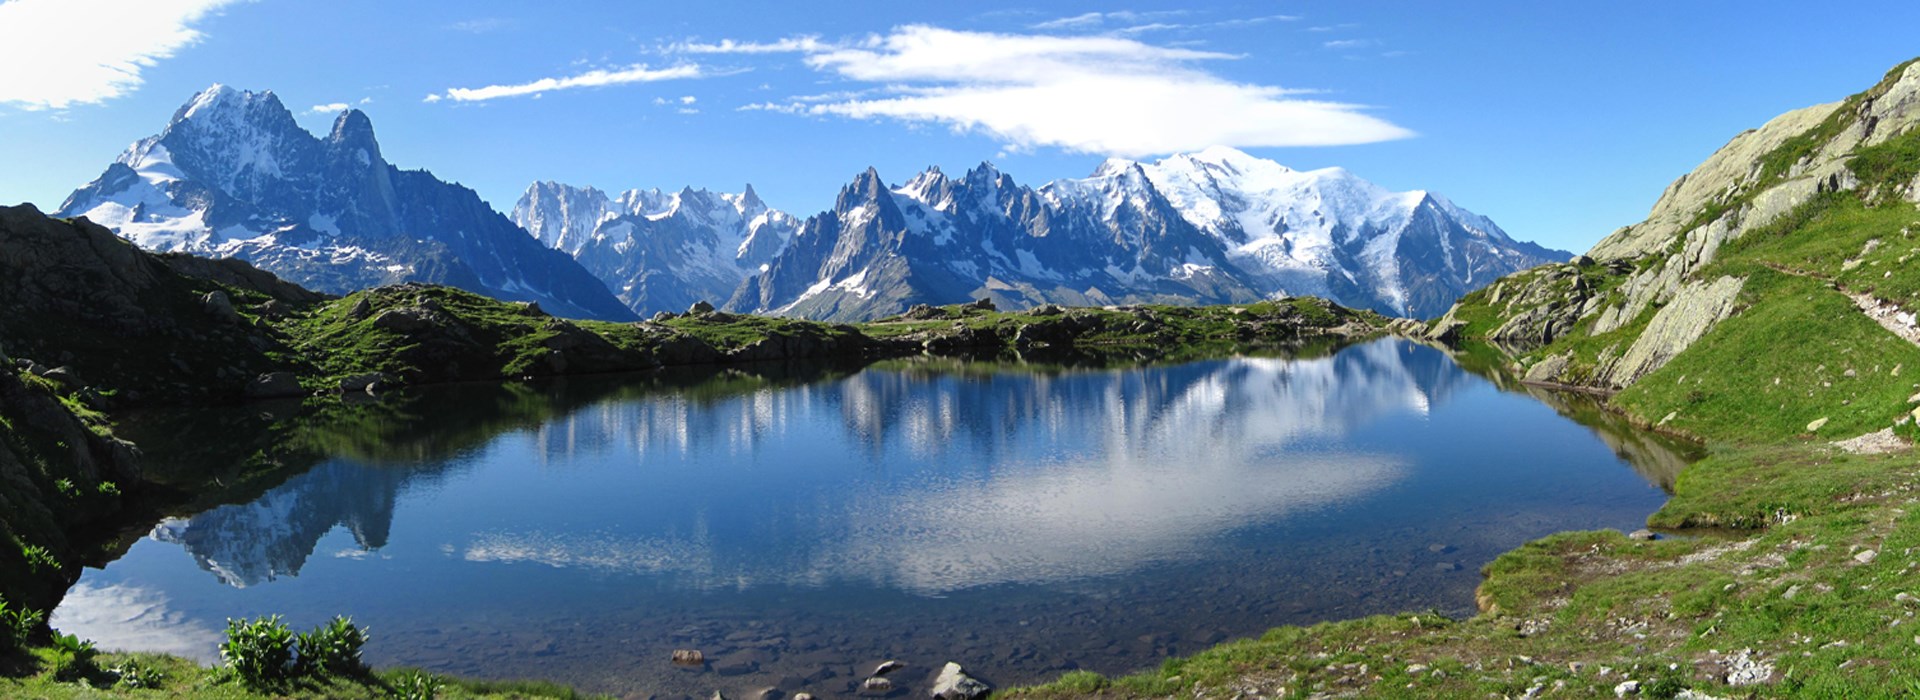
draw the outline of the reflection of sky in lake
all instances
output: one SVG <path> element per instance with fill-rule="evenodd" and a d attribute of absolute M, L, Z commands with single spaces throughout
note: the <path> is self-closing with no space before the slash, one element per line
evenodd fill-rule
<path fill-rule="evenodd" d="M 102 646 L 109 649 L 124 649 L 168 653 L 195 659 L 204 663 L 218 660 L 214 651 L 222 637 L 222 632 L 172 609 L 168 597 L 163 593 L 130 584 L 99 585 L 83 582 L 69 590 L 56 618 L 56 625 L 63 630 L 82 632 L 83 637 L 102 641 Z"/>
<path fill-rule="evenodd" d="M 1123 573 L 1143 564 L 1190 556 L 1208 537 L 1223 530 L 1363 495 L 1396 477 L 1404 465 L 1400 456 L 1288 449 L 1296 443 L 1339 435 L 1345 423 L 1385 411 L 1422 412 L 1427 395 L 1409 376 L 1375 376 L 1395 347 L 1381 344 L 1356 351 L 1363 361 L 1238 359 L 1196 368 L 1064 376 L 922 377 L 873 371 L 830 386 L 761 393 L 705 405 L 668 401 L 613 405 L 548 428 L 549 463 L 577 464 L 583 456 L 631 452 L 637 464 L 703 463 L 716 454 L 745 455 L 761 468 L 746 477 L 807 498 L 804 510 L 742 498 L 688 516 L 744 519 L 778 533 L 762 541 L 776 547 L 716 543 L 710 526 L 694 518 L 667 524 L 679 537 L 570 533 L 507 526 L 483 531 L 462 550 L 470 562 L 514 561 L 676 575 L 682 585 L 697 587 L 828 583 L 852 579 L 929 594 L 985 584 L 1045 582 Z M 787 480 L 779 454 L 791 444 L 795 426 L 836 414 L 855 443 L 839 447 L 874 471 L 851 479 Z M 726 488 L 735 495 L 756 485 L 739 482 Z"/>
<path fill-rule="evenodd" d="M 451 617 L 533 610 L 552 616 L 647 614 L 608 609 L 616 598 L 644 608 L 720 606 L 736 595 L 805 591 L 824 600 L 902 598 L 900 615 L 913 615 L 911 601 L 1014 586 L 1064 607 L 1082 592 L 1135 587 L 1142 578 L 1232 571 L 1232 562 L 1311 553 L 1319 541 L 1412 532 L 1493 511 L 1561 528 L 1633 525 L 1660 500 L 1587 431 L 1528 398 L 1497 392 L 1431 348 L 1383 340 L 1314 360 L 1246 358 L 1161 367 L 1041 374 L 887 366 L 835 380 L 734 393 L 689 391 L 596 403 L 448 458 L 373 465 L 333 458 L 252 501 L 162 523 L 118 562 L 88 574 L 56 616 L 56 624 L 116 647 L 161 643 L 130 621 L 156 619 L 184 630 L 216 628 L 223 618 L 285 612 L 297 626 L 348 613 L 381 629 L 432 626 Z M 102 600 L 164 600 L 167 615 L 139 617 Z M 1479 532 L 1488 547 L 1513 547 L 1521 533 Z M 1387 545 L 1423 551 L 1423 539 Z M 211 643 L 184 632 L 182 644 Z"/>

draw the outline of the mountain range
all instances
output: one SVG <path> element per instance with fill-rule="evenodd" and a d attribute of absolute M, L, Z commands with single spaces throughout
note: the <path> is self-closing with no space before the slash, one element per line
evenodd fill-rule
<path fill-rule="evenodd" d="M 701 300 L 725 301 L 748 275 L 757 273 L 781 251 L 800 223 L 790 215 L 768 207 L 748 184 L 740 195 L 687 188 L 673 194 L 654 190 L 628 190 L 614 199 L 594 188 L 576 188 L 551 182 L 534 183 L 515 206 L 510 218 L 543 243 L 568 254 L 603 281 L 628 307 L 642 314 L 685 309 Z"/>
<path fill-rule="evenodd" d="M 149 250 L 241 258 L 310 289 L 334 293 L 410 281 L 441 283 L 508 300 L 537 302 L 555 315 L 629 321 L 634 316 L 600 281 L 567 256 L 539 244 L 467 188 L 440 180 L 425 170 L 401 170 L 383 159 L 368 116 L 356 109 L 342 112 L 325 139 L 310 135 L 271 91 L 256 93 L 215 84 L 183 105 L 159 134 L 134 142 L 100 177 L 75 191 L 57 211 L 61 217 L 84 216 Z"/>
<path fill-rule="evenodd" d="M 762 206 L 749 187 L 743 195 L 716 195 L 693 189 L 672 196 L 634 189 L 613 200 L 596 189 L 535 182 L 515 206 L 513 219 L 543 241 L 575 256 L 641 314 L 678 309 L 700 294 L 736 311 L 835 320 L 861 320 L 903 312 L 915 304 L 951 304 L 987 296 L 1006 309 L 1052 303 L 1069 305 L 1241 303 L 1289 295 L 1313 295 L 1395 316 L 1429 317 L 1443 313 L 1460 295 L 1505 274 L 1569 255 L 1512 239 L 1491 221 L 1426 191 L 1391 192 L 1338 168 L 1299 172 L 1227 147 L 1147 163 L 1109 159 L 1090 176 L 1027 187 L 986 162 L 955 179 L 932 167 L 902 184 L 888 184 L 871 168 L 842 188 L 833 209 L 801 221 Z"/>
<path fill-rule="evenodd" d="M 345 110 L 324 139 L 305 132 L 272 92 L 251 93 L 216 85 L 188 101 L 160 134 L 136 142 L 97 179 L 74 192 L 57 214 L 88 217 L 147 249 L 241 258 L 307 287 L 333 293 L 408 281 L 437 282 L 509 300 L 534 301 L 558 315 L 622 321 L 708 302 L 736 311 L 849 322 L 897 314 L 917 304 L 950 304 L 990 297 L 1000 306 L 1241 303 L 1306 294 L 1395 316 L 1436 317 L 1464 294 L 1503 275 L 1569 255 L 1511 238 L 1494 223 L 1428 191 L 1392 192 L 1339 168 L 1299 171 L 1222 146 L 1147 163 L 1110 158 L 1087 177 L 1026 186 L 986 162 L 953 179 L 934 166 L 897 185 L 870 168 L 842 188 L 832 209 L 802 220 L 765 204 L 749 185 L 739 192 L 628 190 L 618 195 L 554 182 L 535 182 L 505 217 L 467 188 L 386 163 L 364 112 Z"/>

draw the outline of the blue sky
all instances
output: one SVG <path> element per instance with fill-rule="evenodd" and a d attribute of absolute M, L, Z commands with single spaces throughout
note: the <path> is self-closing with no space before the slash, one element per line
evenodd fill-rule
<path fill-rule="evenodd" d="M 473 187 L 503 211 L 533 179 L 550 179 L 611 190 L 689 185 L 734 191 L 750 181 L 770 204 L 803 216 L 828 208 L 841 185 L 870 164 L 895 183 L 932 164 L 954 174 L 987 159 L 1026 183 L 1086 175 L 1108 154 L 1148 157 L 1220 141 L 1300 169 L 1339 165 L 1393 189 L 1430 189 L 1493 219 L 1517 237 L 1582 250 L 1616 227 L 1641 219 L 1663 188 L 1737 133 L 1789 109 L 1842 98 L 1870 85 L 1893 65 L 1919 53 L 1920 3 L 1898 2 L 1840 12 L 1795 5 L 1724 2 L 969 2 L 965 3 L 459 2 L 148 0 L 6 0 L 0 14 L 0 202 L 31 201 L 50 211 L 133 141 L 158 131 L 181 103 L 213 82 L 276 93 L 317 133 L 332 123 L 327 105 L 352 104 L 371 115 L 388 160 Z"/>

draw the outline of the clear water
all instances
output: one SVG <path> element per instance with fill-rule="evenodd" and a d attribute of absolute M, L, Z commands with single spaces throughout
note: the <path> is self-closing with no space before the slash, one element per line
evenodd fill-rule
<path fill-rule="evenodd" d="M 906 661 L 901 692 L 923 693 L 928 675 L 949 659 L 997 685 L 1035 682 L 1076 667 L 1117 674 L 1279 625 L 1426 608 L 1469 614 L 1480 565 L 1528 539 L 1568 528 L 1638 528 L 1684 460 L 1660 442 L 1606 425 L 1592 409 L 1503 390 L 1425 346 L 1388 339 L 1313 358 L 1242 358 L 1143 368 L 1077 370 L 955 363 L 890 363 L 856 371 L 589 379 L 542 387 L 452 387 L 314 415 L 249 408 L 157 419 L 145 428 L 155 469 L 217 474 L 267 441 L 290 453 L 284 483 L 235 487 L 235 502 L 158 523 L 102 569 L 88 570 L 54 615 L 54 625 L 114 648 L 170 651 L 212 660 L 225 618 L 279 613 L 302 629 L 342 613 L 371 628 L 370 661 L 477 676 L 550 678 L 621 695 L 738 695 L 768 686 L 837 696 L 884 658 Z M 711 664 L 691 670 L 669 664 L 672 649 L 702 650 Z"/>

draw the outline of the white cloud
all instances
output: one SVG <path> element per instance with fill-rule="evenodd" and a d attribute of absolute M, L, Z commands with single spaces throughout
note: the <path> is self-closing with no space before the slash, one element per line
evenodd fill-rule
<path fill-rule="evenodd" d="M 826 49 L 830 47 L 812 35 L 782 39 L 774 42 L 742 42 L 726 39 L 716 43 L 682 42 L 669 46 L 668 50 L 672 52 L 700 54 L 756 54 L 779 53 L 809 53 Z"/>
<path fill-rule="evenodd" d="M 447 28 L 456 31 L 477 34 L 489 33 L 510 27 L 514 24 L 513 20 L 495 17 L 486 17 L 460 21 L 450 24 Z"/>
<path fill-rule="evenodd" d="M 1087 12 L 1082 14 L 1045 21 L 1029 25 L 1029 29 L 1050 30 L 1076 30 L 1097 28 L 1110 23 L 1120 23 L 1137 24 L 1161 18 L 1181 16 L 1190 12 L 1183 10 L 1145 12 L 1127 11 L 1101 12 Z"/>
<path fill-rule="evenodd" d="M 821 102 L 759 103 L 742 109 L 948 125 L 957 131 L 989 134 L 1017 151 L 1049 146 L 1091 154 L 1137 157 L 1223 145 L 1243 147 L 1305 146 L 1367 143 L 1408 137 L 1412 133 L 1349 104 L 1299 98 L 1305 91 L 1231 81 L 1197 67 L 1200 63 L 1238 58 L 1230 54 L 1156 46 L 1120 37 L 1020 35 L 955 31 L 925 26 L 897 28 L 870 47 L 837 47 L 809 53 L 804 60 L 812 67 L 851 80 L 882 86 L 880 95 Z"/>
<path fill-rule="evenodd" d="M 1300 16 L 1279 14 L 1209 21 L 1186 22 L 1150 21 L 1159 18 L 1169 18 L 1190 14 L 1184 11 L 1140 12 L 1091 12 L 1029 25 L 1031 29 L 1077 31 L 1103 31 L 1124 35 L 1134 35 L 1155 32 L 1177 31 L 1186 32 L 1214 29 L 1228 29 L 1255 26 L 1276 22 L 1300 20 Z"/>
<path fill-rule="evenodd" d="M 346 103 L 330 103 L 311 106 L 307 113 L 312 114 L 334 114 L 351 109 L 350 105 Z"/>
<path fill-rule="evenodd" d="M 561 78 L 545 78 L 525 83 L 506 85 L 493 85 L 477 88 L 455 88 L 428 96 L 425 102 L 437 102 L 444 98 L 459 101 L 482 101 L 500 98 L 542 94 L 551 91 L 590 87 L 707 77 L 711 74 L 698 64 L 684 64 L 655 69 L 642 64 L 615 70 L 596 70 Z"/>
<path fill-rule="evenodd" d="M 808 113 L 808 108 L 804 105 L 796 103 L 786 103 L 761 102 L 746 104 L 736 108 L 736 111 L 761 111 L 800 115 Z"/>
<path fill-rule="evenodd" d="M 1346 40 L 1336 40 L 1323 42 L 1323 47 L 1328 49 L 1341 50 L 1346 50 L 1371 47 L 1377 43 L 1373 40 L 1367 39 L 1348 39 Z"/>
<path fill-rule="evenodd" d="M 696 96 L 689 95 L 678 98 L 679 102 L 684 105 L 689 105 L 694 104 L 697 100 Z"/>
<path fill-rule="evenodd" d="M 64 109 L 76 104 L 95 104 L 130 93 L 143 83 L 142 72 L 200 40 L 203 34 L 192 26 L 236 0 L 10 0 L 0 3 L 0 73 L 0 104 L 12 104 L 27 110 Z"/>

